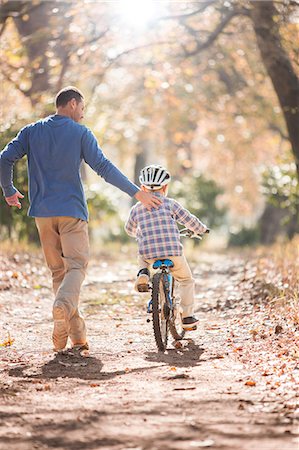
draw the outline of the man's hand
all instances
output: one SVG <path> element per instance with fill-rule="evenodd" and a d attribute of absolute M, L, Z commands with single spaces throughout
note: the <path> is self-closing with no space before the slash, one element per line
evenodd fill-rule
<path fill-rule="evenodd" d="M 18 191 L 15 194 L 9 197 L 5 197 L 5 199 L 8 205 L 11 206 L 17 206 L 18 209 L 21 209 L 21 204 L 19 200 L 21 197 L 21 200 L 25 196 Z"/>
<path fill-rule="evenodd" d="M 163 201 L 156 196 L 149 192 L 141 191 L 141 190 L 137 192 L 134 197 L 144 205 L 149 211 L 153 208 L 157 209 L 161 204 L 162 202 Z"/>

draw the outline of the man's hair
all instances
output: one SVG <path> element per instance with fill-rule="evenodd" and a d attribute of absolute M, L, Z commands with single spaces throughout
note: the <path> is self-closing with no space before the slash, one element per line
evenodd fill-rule
<path fill-rule="evenodd" d="M 60 90 L 56 96 L 55 100 L 56 108 L 60 107 L 61 106 L 66 106 L 67 103 L 74 98 L 77 102 L 78 103 L 84 99 L 84 97 L 82 93 L 76 87 L 72 86 L 68 86 Z"/>

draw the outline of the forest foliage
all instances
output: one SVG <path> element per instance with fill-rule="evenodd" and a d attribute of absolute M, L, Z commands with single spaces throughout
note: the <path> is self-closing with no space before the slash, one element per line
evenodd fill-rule
<path fill-rule="evenodd" d="M 37 0 L 3 1 L 0 7 L 1 150 L 21 126 L 55 111 L 52 100 L 56 92 L 65 85 L 77 85 L 87 98 L 86 125 L 92 128 L 107 156 L 137 183 L 139 169 L 146 163 L 161 163 L 168 167 L 176 184 L 182 182 L 181 196 L 186 207 L 199 201 L 210 186 L 205 208 L 218 212 L 210 223 L 224 226 L 235 235 L 247 229 L 263 229 L 261 235 L 273 240 L 281 231 L 291 237 L 298 231 L 299 103 L 299 53 L 298 42 L 299 6 L 297 1 L 227 1 L 209 0 L 201 2 L 159 2 L 145 1 L 141 9 L 136 2 L 45 1 Z M 26 216 L 26 199 L 23 212 L 8 210 L 1 197 L 1 233 L 34 238 L 34 232 Z M 91 219 L 108 221 L 113 214 L 110 210 L 109 199 L 103 199 L 100 191 L 90 197 Z M 26 194 L 26 165 L 23 161 L 15 165 L 15 185 Z M 274 230 L 266 229 L 269 222 L 278 223 Z M 107 210 L 108 215 L 98 214 L 97 208 Z M 85 181 L 89 184 L 95 179 L 89 176 Z M 197 180 L 205 180 L 206 184 L 198 184 Z"/>

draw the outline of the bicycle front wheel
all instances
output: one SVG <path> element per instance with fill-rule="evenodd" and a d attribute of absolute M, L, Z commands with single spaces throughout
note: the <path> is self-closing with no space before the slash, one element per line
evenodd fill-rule
<path fill-rule="evenodd" d="M 169 319 L 170 311 L 166 300 L 163 283 L 163 275 L 160 273 L 158 273 L 153 276 L 152 294 L 153 322 L 154 335 L 156 343 L 159 350 L 164 351 L 167 345 L 169 328 Z"/>
<path fill-rule="evenodd" d="M 184 338 L 185 332 L 184 327 L 183 329 L 182 319 L 181 308 L 179 304 L 178 304 L 174 306 L 173 315 L 170 320 L 169 325 L 170 331 L 174 340 L 180 340 Z"/>

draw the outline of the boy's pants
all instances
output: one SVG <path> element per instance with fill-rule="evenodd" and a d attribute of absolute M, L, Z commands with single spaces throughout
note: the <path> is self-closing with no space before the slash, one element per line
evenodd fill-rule
<path fill-rule="evenodd" d="M 184 255 L 180 256 L 176 256 L 164 257 L 160 259 L 169 259 L 173 261 L 174 265 L 170 270 L 174 278 L 179 284 L 179 293 L 181 300 L 181 306 L 183 310 L 182 315 L 183 318 L 191 316 L 194 314 L 194 303 L 195 299 L 194 286 L 195 283 L 189 266 Z M 159 258 L 151 259 L 145 259 L 139 254 L 138 261 L 139 265 L 139 269 L 146 268 L 150 269 L 151 265 Z"/>
<path fill-rule="evenodd" d="M 86 329 L 84 320 L 81 316 L 78 309 L 80 289 L 85 276 L 89 255 L 88 225 L 86 221 L 70 217 L 37 217 L 35 219 L 46 262 L 52 273 L 53 288 L 55 297 L 53 308 L 53 316 L 55 320 L 55 311 L 63 310 L 66 324 L 67 333 L 73 344 L 82 344 L 86 343 Z"/>

